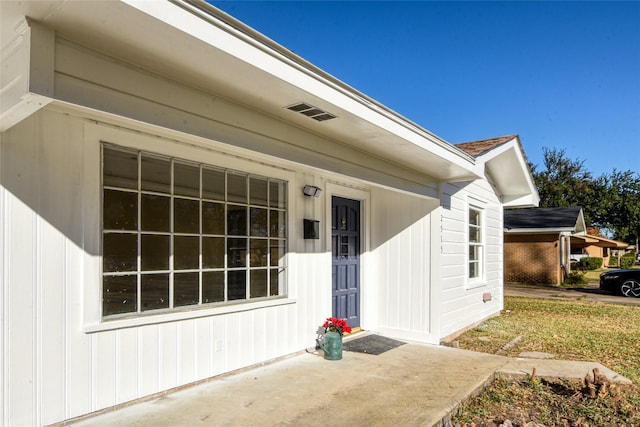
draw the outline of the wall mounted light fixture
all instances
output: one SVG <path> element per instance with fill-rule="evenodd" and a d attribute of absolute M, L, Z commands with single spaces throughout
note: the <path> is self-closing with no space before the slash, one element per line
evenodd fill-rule
<path fill-rule="evenodd" d="M 321 197 L 320 196 L 323 190 L 318 187 L 309 185 L 305 185 L 303 189 L 303 192 L 305 196 Z"/>

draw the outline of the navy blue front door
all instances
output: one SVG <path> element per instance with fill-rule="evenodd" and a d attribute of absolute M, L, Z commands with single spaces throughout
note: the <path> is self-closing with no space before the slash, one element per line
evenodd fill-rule
<path fill-rule="evenodd" d="M 360 326 L 360 298 L 359 294 L 360 284 L 360 201 L 333 196 L 332 201 L 332 262 L 333 290 L 332 294 L 333 302 L 333 317 L 346 319 L 351 327 Z"/>

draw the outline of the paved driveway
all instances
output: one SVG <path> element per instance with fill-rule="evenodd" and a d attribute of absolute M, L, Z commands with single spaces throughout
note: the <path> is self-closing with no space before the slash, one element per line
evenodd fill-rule
<path fill-rule="evenodd" d="M 630 305 L 640 306 L 640 298 L 630 298 L 613 294 L 600 290 L 598 284 L 594 282 L 588 285 L 584 288 L 562 288 L 540 285 L 541 286 L 513 284 L 505 284 L 505 296 L 520 296 L 569 300 L 573 299 L 580 300 L 597 301 L 607 303 Z"/>

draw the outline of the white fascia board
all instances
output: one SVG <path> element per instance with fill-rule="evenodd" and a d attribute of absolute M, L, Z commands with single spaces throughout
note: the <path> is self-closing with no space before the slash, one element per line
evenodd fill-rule
<path fill-rule="evenodd" d="M 585 234 L 586 234 L 586 224 L 584 220 L 584 216 L 583 211 L 584 210 L 580 209 L 576 225 L 576 227 L 575 231 L 577 232 L 581 232 Z"/>
<path fill-rule="evenodd" d="M 27 93 L 22 96 L 18 102 L 11 106 L 8 110 L 4 111 L 0 115 L 0 132 L 3 132 L 7 130 L 52 102 L 53 99 L 35 94 Z"/>
<path fill-rule="evenodd" d="M 574 233 L 576 228 L 512 228 L 510 229 L 505 227 L 504 232 L 506 234 L 540 234 L 563 233 Z"/>
<path fill-rule="evenodd" d="M 482 155 L 477 157 L 478 163 L 482 165 L 490 174 L 496 186 L 502 194 L 504 200 L 506 200 L 505 206 L 538 206 L 540 198 L 530 169 L 521 144 L 517 136 L 511 140 L 496 147 Z M 509 200 L 516 200 L 516 203 L 507 204 Z M 524 205 L 517 204 L 524 201 Z"/>
<path fill-rule="evenodd" d="M 53 101 L 54 73 L 54 51 L 53 47 L 54 35 L 52 31 L 34 22 L 29 22 L 21 16 L 18 23 L 14 24 L 15 32 L 11 40 L 2 40 L 3 44 L 0 50 L 0 56 L 2 64 L 2 72 L 0 76 L 0 132 L 8 129 Z M 3 25 L 9 25 L 9 18 L 3 16 Z"/>
<path fill-rule="evenodd" d="M 469 177 L 481 178 L 474 158 L 421 127 L 364 95 L 304 60 L 261 34 L 210 5 L 190 1 L 176 0 L 172 3 L 164 2 L 151 2 L 143 0 L 121 0 L 125 3 L 209 45 L 241 60 L 304 91 L 321 97 L 328 102 L 365 120 L 456 166 L 469 172 Z M 228 24 L 231 19 L 234 25 Z"/>
<path fill-rule="evenodd" d="M 509 196 L 503 196 L 502 201 L 503 207 L 508 208 L 514 208 L 539 207 L 539 197 L 536 190 L 536 194 L 532 194 Z"/>

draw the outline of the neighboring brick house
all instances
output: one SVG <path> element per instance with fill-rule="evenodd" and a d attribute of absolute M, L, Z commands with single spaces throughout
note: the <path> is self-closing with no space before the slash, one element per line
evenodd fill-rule
<path fill-rule="evenodd" d="M 508 209 L 504 210 L 504 281 L 547 284 L 558 284 L 563 282 L 570 269 L 571 242 L 573 237 L 586 235 L 586 229 L 581 207 L 567 207 L 565 208 L 542 208 Z"/>
<path fill-rule="evenodd" d="M 623 242 L 605 238 L 597 235 L 588 234 L 583 236 L 573 236 L 571 240 L 571 258 L 576 260 L 582 257 L 599 257 L 603 258 L 603 266 L 617 266 L 621 264 L 619 259 L 621 252 L 629 247 L 629 244 Z M 615 262 L 610 262 L 612 255 Z"/>

